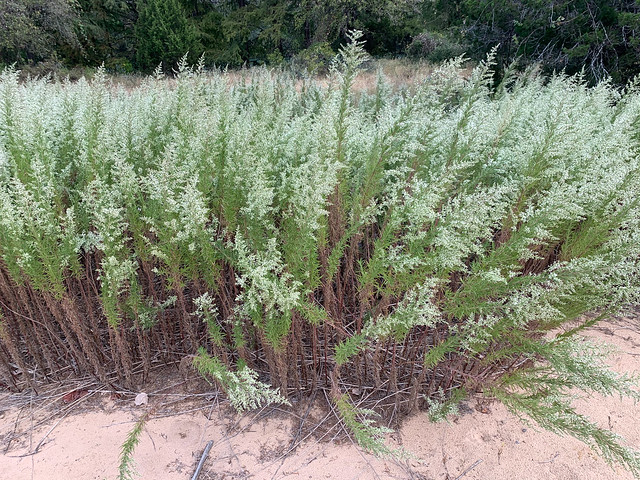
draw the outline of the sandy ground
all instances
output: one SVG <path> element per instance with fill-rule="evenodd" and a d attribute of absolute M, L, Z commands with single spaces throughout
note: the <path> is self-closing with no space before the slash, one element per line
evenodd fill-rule
<path fill-rule="evenodd" d="M 79 398 L 66 392 L 49 392 L 48 396 L 31 399 L 0 394 L 0 479 L 81 480 L 117 478 L 120 448 L 137 419 L 150 409 L 154 412 L 146 424 L 134 456 L 139 479 L 191 479 L 206 442 L 212 440 L 214 444 L 199 479 L 427 479 L 460 480 L 554 479 L 571 480 L 632 479 L 631 475 L 619 467 L 611 468 L 584 444 L 571 438 L 563 438 L 523 424 L 497 402 L 480 408 L 475 399 L 465 403 L 462 415 L 452 418 L 448 423 L 432 424 L 423 413 L 404 420 L 402 428 L 388 437 L 388 444 L 395 447 L 400 445 L 415 456 L 405 462 L 377 459 L 363 452 L 347 440 L 337 441 L 342 429 L 319 409 L 309 409 L 302 430 L 299 416 L 271 407 L 242 416 L 234 415 L 228 408 L 204 395 L 192 398 L 163 387 L 150 395 L 148 404 L 135 406 L 132 395 L 115 398 L 106 392 L 93 391 Z M 622 435 L 632 447 L 640 449 L 640 407 L 627 399 L 593 397 L 578 401 L 579 409 L 601 425 Z M 610 359 L 611 366 L 620 373 L 640 370 L 640 320 L 621 319 L 602 324 L 585 334 L 593 339 L 615 345 L 618 350 Z"/>

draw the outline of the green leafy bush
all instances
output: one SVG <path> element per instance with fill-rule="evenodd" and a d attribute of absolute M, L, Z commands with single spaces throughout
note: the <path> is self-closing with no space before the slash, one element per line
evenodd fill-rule
<path fill-rule="evenodd" d="M 335 53 L 328 42 L 321 42 L 315 44 L 308 48 L 301 51 L 294 56 L 292 60 L 293 68 L 313 75 L 316 74 L 323 74 L 327 73 L 329 67 L 335 55 Z"/>
<path fill-rule="evenodd" d="M 385 452 L 371 420 L 355 425 L 375 404 L 382 415 L 424 408 L 436 419 L 446 414 L 463 392 L 485 391 L 548 427 L 585 439 L 638 474 L 639 456 L 569 409 L 567 393 L 571 388 L 636 396 L 633 378 L 616 376 L 583 357 L 590 350 L 572 338 L 580 329 L 640 299 L 639 94 L 635 86 L 622 93 L 605 83 L 589 89 L 578 78 L 521 76 L 491 85 L 491 58 L 465 79 L 459 61 L 446 62 L 412 93 L 396 93 L 382 81 L 374 94 L 351 91 L 364 55 L 356 35 L 333 63 L 328 87 L 255 69 L 242 81 L 196 72 L 181 62 L 175 82 L 152 76 L 135 89 L 118 88 L 99 71 L 90 83 L 18 82 L 16 72 L 7 69 L 0 78 L 0 370 L 3 382 L 14 387 L 55 378 L 64 367 L 106 378 L 113 369 L 123 382 L 131 382 L 135 364 L 147 373 L 153 361 L 195 354 L 197 368 L 225 389 L 239 409 L 326 388 L 348 425 L 374 451 Z M 357 408 L 348 402 L 353 391 L 366 392 Z"/>
<path fill-rule="evenodd" d="M 439 63 L 447 60 L 451 58 L 460 56 L 466 53 L 466 47 L 454 41 L 442 34 L 434 32 L 423 32 L 413 37 L 411 42 L 407 47 L 406 52 L 409 57 L 416 59 L 424 59 L 435 63 Z"/>

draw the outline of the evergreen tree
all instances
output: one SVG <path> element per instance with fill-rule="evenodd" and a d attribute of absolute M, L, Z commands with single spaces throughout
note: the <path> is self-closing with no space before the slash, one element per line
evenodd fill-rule
<path fill-rule="evenodd" d="M 192 60 L 202 52 L 197 31 L 189 19 L 186 11 L 179 0 L 138 0 L 138 19 L 135 26 L 135 32 L 137 43 L 136 63 L 141 70 L 150 70 L 162 63 L 165 69 L 172 68 L 182 56 L 189 52 Z"/>
<path fill-rule="evenodd" d="M 561 70 L 566 68 L 569 73 L 578 72 L 584 67 L 588 76 L 595 81 L 610 76 L 622 83 L 636 73 L 640 64 L 640 40 L 637 32 L 640 25 L 640 5 L 635 0 L 565 0 L 553 2 L 542 2 L 538 0 L 464 0 L 459 2 L 461 23 L 460 30 L 472 44 L 476 55 L 482 57 L 488 49 L 499 44 L 499 60 L 505 64 L 519 57 L 524 63 L 539 62 L 549 70 Z"/>
<path fill-rule="evenodd" d="M 98 65 L 104 62 L 105 66 L 111 70 L 127 71 L 131 69 L 131 60 L 133 59 L 135 42 L 134 29 L 136 14 L 136 0 L 78 0 L 79 16 L 76 28 L 82 46 L 81 50 L 71 53 L 71 59 L 78 63 L 86 63 L 90 65 Z"/>

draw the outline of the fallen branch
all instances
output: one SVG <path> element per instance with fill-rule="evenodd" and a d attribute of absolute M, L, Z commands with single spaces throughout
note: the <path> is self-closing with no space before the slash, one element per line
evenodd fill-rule
<path fill-rule="evenodd" d="M 210 440 L 207 444 L 204 450 L 197 467 L 193 476 L 191 480 L 197 480 L 199 476 L 200 472 L 209 453 L 213 445 L 213 440 Z"/>

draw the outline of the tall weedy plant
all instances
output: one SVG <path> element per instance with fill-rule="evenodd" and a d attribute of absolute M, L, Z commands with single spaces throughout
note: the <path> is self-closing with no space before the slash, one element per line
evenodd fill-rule
<path fill-rule="evenodd" d="M 239 410 L 325 388 L 356 437 L 375 452 L 387 452 L 361 401 L 388 416 L 425 407 L 436 418 L 466 394 L 482 391 L 552 430 L 574 434 L 640 475 L 640 456 L 572 410 L 568 391 L 580 390 L 638 396 L 634 377 L 614 375 L 603 366 L 597 350 L 574 334 L 640 299 L 639 117 L 640 95 L 635 85 L 620 93 L 606 82 L 590 89 L 576 77 L 507 76 L 500 85 L 492 85 L 492 56 L 465 79 L 459 58 L 446 63 L 414 91 L 393 91 L 381 78 L 374 95 L 354 91 L 353 84 L 365 54 L 356 32 L 334 62 L 329 87 L 264 70 L 253 70 L 237 81 L 180 64 L 171 83 L 156 75 L 131 92 L 111 83 L 104 75 L 75 83 L 34 80 L 19 84 L 16 72 L 8 69 L 0 76 L 0 375 L 12 388 L 56 378 L 64 371 L 90 372 L 105 381 L 113 370 L 124 383 L 159 359 L 195 355 L 194 366 L 225 390 Z"/>

